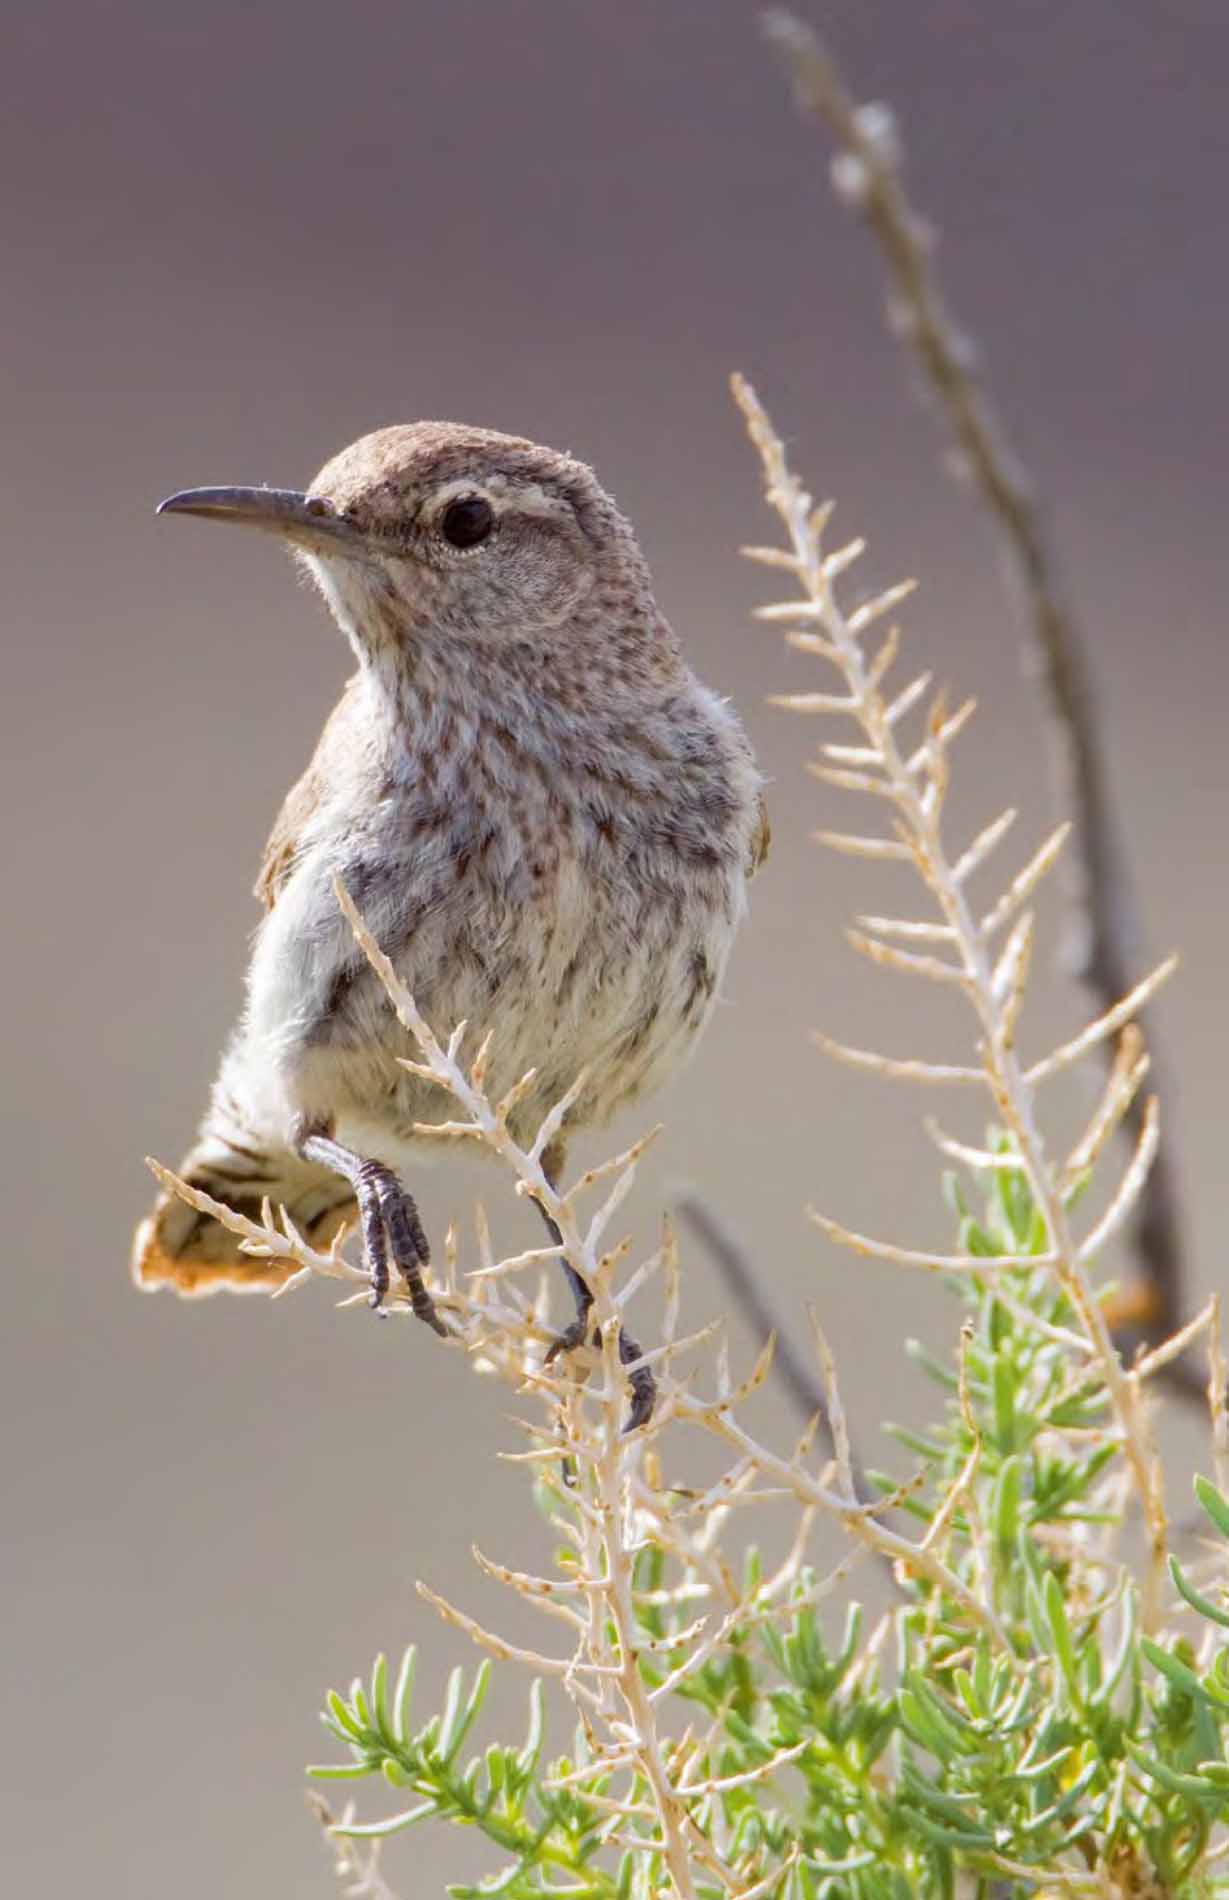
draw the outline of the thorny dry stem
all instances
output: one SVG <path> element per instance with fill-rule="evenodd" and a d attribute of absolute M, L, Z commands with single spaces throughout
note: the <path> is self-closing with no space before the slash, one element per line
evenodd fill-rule
<path fill-rule="evenodd" d="M 676 1202 L 677 1214 L 720 1265 L 724 1282 L 736 1290 L 739 1305 L 750 1320 L 759 1340 L 775 1337 L 774 1373 L 805 1419 L 813 1420 L 831 1448 L 836 1451 L 835 1422 L 832 1394 L 834 1390 L 826 1366 L 822 1367 L 822 1381 L 796 1348 L 775 1311 L 742 1245 L 710 1205 L 695 1194 L 683 1193 Z M 850 1455 L 854 1494 L 863 1500 L 871 1494 L 857 1457 Z"/>
<path fill-rule="evenodd" d="M 889 701 L 880 690 L 898 650 L 895 634 L 875 659 L 868 659 L 860 637 L 890 612 L 904 591 L 899 586 L 845 614 L 835 596 L 835 579 L 862 553 L 862 542 L 826 554 L 821 541 L 831 508 L 816 508 L 788 469 L 782 445 L 749 384 L 736 377 L 733 389 L 764 467 L 767 497 L 786 529 L 787 549 L 746 550 L 747 554 L 795 575 L 801 597 L 759 609 L 760 618 L 801 628 L 791 642 L 828 661 L 843 677 L 840 710 L 861 728 L 866 744 L 852 749 L 859 762 L 858 785 L 846 788 L 870 792 L 891 809 L 893 841 L 904 846 L 939 910 L 938 919 L 903 923 L 914 936 L 940 931 L 947 955 L 922 956 L 898 950 L 881 936 L 857 935 L 854 945 L 887 967 L 956 987 L 965 993 L 979 1024 L 981 1065 L 957 1073 L 988 1090 L 1046 1224 L 1050 1251 L 1030 1259 L 931 1254 L 854 1234 L 824 1215 L 814 1216 L 830 1238 L 860 1253 L 902 1266 L 973 1273 L 1043 1267 L 1055 1272 L 1075 1310 L 1109 1397 L 1145 1520 L 1150 1551 L 1143 1591 L 1144 1628 L 1155 1626 L 1166 1559 L 1166 1517 L 1159 1472 L 1143 1416 L 1138 1375 L 1126 1372 L 1088 1278 L 1087 1262 L 1120 1226 L 1142 1194 L 1157 1148 L 1156 1102 L 1149 1097 L 1138 1146 L 1105 1215 L 1082 1242 L 1073 1233 L 1059 1172 L 1051 1164 L 1036 1116 L 1036 1086 L 1127 1024 L 1175 967 L 1171 958 L 1077 1037 L 1029 1067 L 1020 1062 L 1016 1041 L 1032 946 L 1033 914 L 1022 911 L 999 947 L 995 938 L 1017 909 L 1011 893 L 1033 886 L 1058 854 L 1047 845 L 1005 895 L 979 920 L 968 894 L 968 881 L 1008 832 L 1007 814 L 991 823 L 959 858 L 951 858 L 942 830 L 953 722 L 941 692 L 931 700 L 922 744 L 905 750 L 898 736 L 904 716 L 924 695 L 912 686 Z M 951 1067 L 888 1060 L 870 1053 L 834 1050 L 870 1070 L 925 1082 L 949 1082 Z M 1122 1090 L 1123 1059 L 1139 1065 L 1134 1041 L 1125 1057 L 1113 1066 L 1094 1127 L 1113 1119 Z"/>
<path fill-rule="evenodd" d="M 312 1789 L 306 1796 L 308 1807 L 320 1825 L 333 1862 L 334 1872 L 345 1900 L 398 1900 L 398 1896 L 385 1880 L 380 1865 L 381 1843 L 377 1840 L 360 1840 L 349 1837 L 345 1831 L 354 1818 L 354 1804 L 350 1802 L 339 1816 L 322 1796 Z"/>
<path fill-rule="evenodd" d="M 1078 968 L 1103 1011 L 1108 1011 L 1131 985 L 1143 937 L 1127 850 L 1109 785 L 1098 702 L 1087 648 L 1060 579 L 1059 565 L 1030 482 L 985 391 L 975 346 L 953 317 L 934 268 L 932 228 L 915 210 L 904 188 L 899 130 L 889 109 L 880 103 L 858 105 L 834 58 L 812 29 L 786 10 L 773 8 L 763 17 L 767 36 L 782 58 L 802 109 L 825 125 L 839 149 L 831 169 L 835 195 L 862 218 L 877 243 L 890 279 L 889 327 L 916 360 L 957 446 L 953 464 L 981 498 L 1001 536 L 1023 597 L 1037 675 L 1048 706 L 1060 773 L 1060 804 L 1074 807 L 1079 851 L 1070 869 L 1079 916 Z M 1160 1342 L 1182 1323 L 1187 1279 L 1176 1173 L 1167 1144 L 1156 1155 L 1141 1206 L 1135 1248 L 1148 1296 L 1141 1322 L 1148 1339 Z M 1201 1388 L 1184 1363 L 1173 1366 L 1169 1380 L 1188 1397 L 1199 1399 Z M 1139 1128 L 1142 1111 L 1127 1104 L 1126 1111 Z"/>
<path fill-rule="evenodd" d="M 784 1874 L 700 1827 L 696 1807 L 724 1792 L 703 1739 L 669 1732 L 677 1687 L 741 1634 L 820 1600 L 846 1575 L 856 1554 L 877 1553 L 972 1639 L 981 1636 L 1012 1673 L 1022 1669 L 980 1562 L 974 1490 L 982 1449 L 977 1437 L 946 1503 L 916 1541 L 881 1521 L 932 1476 L 927 1469 L 872 1504 L 859 1495 L 846 1422 L 823 1330 L 814 1334 L 833 1457 L 817 1461 L 818 1409 L 795 1446 L 778 1454 L 753 1434 L 743 1416 L 773 1365 L 772 1338 L 740 1381 L 712 1328 L 681 1336 L 678 1258 L 673 1237 L 620 1281 L 627 1248 L 609 1234 L 650 1136 L 563 1189 L 549 1180 L 542 1161 L 583 1079 L 549 1112 L 528 1146 L 514 1138 L 508 1122 L 530 1079 L 493 1103 L 485 1089 L 486 1042 L 470 1057 L 465 1023 L 438 1039 L 339 882 L 336 898 L 420 1056 L 408 1065 L 452 1098 L 458 1117 L 449 1125 L 493 1154 L 557 1223 L 563 1244 L 498 1258 L 480 1212 L 475 1268 L 463 1274 L 453 1233 L 430 1289 L 450 1335 L 443 1345 L 542 1405 L 518 1459 L 531 1462 L 554 1529 L 573 1555 L 553 1576 L 519 1572 L 474 1552 L 481 1572 L 543 1612 L 564 1641 L 548 1652 L 513 1644 L 423 1584 L 423 1598 L 479 1647 L 554 1679 L 571 1699 L 592 1760 L 607 1769 L 608 1842 L 650 1857 L 681 1900 L 715 1880 L 728 1900 L 766 1897 Z M 863 743 L 839 751 L 890 818 L 890 835 L 857 840 L 859 855 L 912 860 L 938 907 L 934 920 L 863 918 L 859 940 L 890 967 L 956 986 L 970 1002 L 979 1031 L 978 1063 L 954 1072 L 991 1098 L 1048 1229 L 1047 1251 L 1016 1257 L 936 1256 L 861 1237 L 818 1215 L 831 1236 L 880 1260 L 1002 1279 L 1013 1270 L 1056 1276 L 1076 1317 L 1066 1328 L 1013 1305 L 1070 1352 L 1072 1392 L 1097 1373 L 1113 1415 L 1094 1435 L 1117 1445 L 1149 1530 L 1144 1619 L 1155 1617 L 1167 1534 L 1159 1471 L 1143 1410 L 1143 1385 L 1165 1365 L 1168 1348 L 1124 1369 L 1088 1279 L 1088 1259 L 1141 1194 L 1156 1142 L 1148 1132 L 1090 1237 L 1076 1238 L 1064 1199 L 1073 1176 L 1090 1168 L 1144 1070 L 1140 1040 L 1129 1020 L 1168 972 L 1168 964 L 1057 1054 L 1025 1067 L 1015 1048 L 1033 928 L 1023 901 L 1056 854 L 1046 847 L 1042 871 L 1023 874 L 979 920 L 966 884 L 1008 830 L 997 820 L 954 862 L 941 832 L 949 746 L 960 722 L 933 698 L 920 745 L 904 746 L 899 728 L 928 688 L 883 696 L 897 638 L 869 660 L 860 641 L 901 590 L 843 613 L 833 585 L 860 545 L 826 554 L 820 541 L 829 511 L 815 509 L 788 470 L 780 444 L 748 384 L 734 389 L 764 463 L 769 499 L 786 528 L 787 547 L 748 551 L 798 580 L 800 595 L 763 613 L 840 672 L 845 691 L 809 697 L 857 722 Z M 260 1222 L 239 1215 L 151 1163 L 163 1185 L 230 1228 L 251 1254 L 286 1264 L 282 1294 L 317 1278 L 340 1282 L 348 1306 L 365 1297 L 368 1275 L 346 1257 L 340 1236 L 327 1251 L 312 1248 L 282 1211 L 265 1206 Z M 1120 1030 L 1124 1036 L 1100 1106 L 1066 1162 L 1051 1162 L 1038 1127 L 1035 1094 L 1046 1076 Z M 618 1332 L 629 1299 L 654 1282 L 663 1295 L 664 1319 L 648 1351 L 660 1388 L 653 1418 L 630 1436 L 623 1427 L 627 1369 L 619 1363 Z M 600 1345 L 550 1363 L 543 1269 L 559 1251 L 592 1288 Z M 793 1501 L 796 1527 L 776 1566 L 738 1580 L 722 1550 L 722 1534 L 736 1514 L 771 1498 Z M 1207 1329 L 1218 1470 L 1229 1475 L 1225 1374 L 1215 1301 L 1176 1342 L 1176 1351 Z M 723 1474 L 696 1487 L 664 1474 L 664 1455 L 676 1457 L 686 1425 L 727 1452 Z M 688 1623 L 666 1646 L 685 1653 L 654 1685 L 639 1661 L 653 1646 L 641 1613 L 653 1599 Z M 818 1582 L 806 1569 L 811 1528 L 821 1516 L 843 1524 L 856 1551 Z M 930 1082 L 951 1080 L 951 1069 L 857 1053 L 858 1066 Z M 387 1900 L 377 1862 L 354 1853 L 341 1869 L 356 1893 Z M 655 1596 L 637 1581 L 637 1558 L 649 1549 L 671 1561 L 670 1584 Z M 971 1167 L 1001 1167 L 1002 1156 L 941 1134 Z M 958 1509 L 970 1523 L 973 1562 L 951 1558 Z M 1069 1891 L 1109 1891 L 1065 1865 L 1053 1878 Z M 936 955 L 894 954 L 908 940 L 937 945 Z M 1083 1550 L 1093 1572 L 1113 1529 Z M 394 1293 L 389 1310 L 409 1315 L 409 1299 Z M 763 1768 L 766 1776 L 789 1762 L 788 1750 Z"/>

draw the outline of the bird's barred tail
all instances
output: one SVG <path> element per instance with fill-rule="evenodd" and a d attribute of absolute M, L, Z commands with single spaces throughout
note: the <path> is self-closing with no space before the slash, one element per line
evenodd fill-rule
<path fill-rule="evenodd" d="M 221 1292 L 269 1292 L 284 1282 L 293 1268 L 242 1251 L 240 1238 L 213 1216 L 193 1208 L 177 1196 L 163 1192 L 134 1235 L 131 1266 L 135 1285 L 148 1291 L 167 1286 L 186 1298 Z M 259 1223 L 264 1201 L 284 1207 L 298 1231 L 315 1247 L 327 1247 L 340 1225 L 355 1213 L 347 1184 L 298 1163 L 292 1155 L 266 1156 L 248 1148 L 236 1149 L 214 1137 L 206 1137 L 189 1153 L 176 1172 L 188 1185 Z"/>

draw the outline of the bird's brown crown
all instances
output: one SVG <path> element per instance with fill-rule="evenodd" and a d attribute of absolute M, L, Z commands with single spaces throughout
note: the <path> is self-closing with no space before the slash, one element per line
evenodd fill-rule
<path fill-rule="evenodd" d="M 509 513 L 573 523 L 596 545 L 611 536 L 635 542 L 630 530 L 585 464 L 566 454 L 522 438 L 479 427 L 439 421 L 422 421 L 379 429 L 357 440 L 328 461 L 313 481 L 310 490 L 362 530 L 412 540 L 418 531 L 429 532 L 450 500 L 483 499 L 491 506 L 494 526 Z M 416 551 L 423 552 L 430 542 L 423 540 Z"/>
<path fill-rule="evenodd" d="M 338 509 L 416 505 L 432 487 L 458 479 L 495 480 L 506 484 L 539 483 L 584 501 L 601 493 L 588 467 L 572 457 L 523 438 L 476 426 L 429 420 L 389 426 L 364 435 L 329 459 L 311 484 L 311 493 L 327 496 Z"/>

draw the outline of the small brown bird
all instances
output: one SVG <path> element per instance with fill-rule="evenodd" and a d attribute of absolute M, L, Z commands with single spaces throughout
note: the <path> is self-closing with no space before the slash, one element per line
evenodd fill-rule
<path fill-rule="evenodd" d="M 583 463 L 525 440 L 452 423 L 422 422 L 368 434 L 325 465 L 308 493 L 239 487 L 186 490 L 159 510 L 254 526 L 281 537 L 317 584 L 359 662 L 302 778 L 289 794 L 270 836 L 256 890 L 267 911 L 254 943 L 243 1018 L 226 1052 L 199 1138 L 179 1171 L 197 1188 L 255 1218 L 267 1196 L 318 1246 L 358 1207 L 375 1304 L 387 1293 L 391 1260 L 422 1319 L 443 1330 L 421 1275 L 429 1249 L 413 1200 L 397 1177 L 421 1140 L 414 1125 L 440 1118 L 439 1094 L 397 1062 L 416 1054 L 338 909 L 332 881 L 339 875 L 426 1017 L 442 1033 L 463 1019 L 492 1035 L 487 1078 L 496 1099 L 534 1065 L 537 1085 L 516 1111 L 514 1131 L 526 1137 L 584 1069 L 588 1079 L 546 1161 L 557 1180 L 571 1131 L 598 1123 L 665 1078 L 692 1045 L 710 1013 L 752 876 L 770 839 L 760 776 L 734 712 L 691 673 L 659 608 L 632 529 Z M 276 1286 L 287 1269 L 243 1254 L 229 1230 L 174 1198 L 162 1197 L 135 1237 L 136 1283 L 191 1295 Z M 591 1299 L 586 1285 L 567 1268 L 578 1311 L 559 1347 L 583 1342 Z M 633 1422 L 652 1405 L 652 1378 L 633 1380 Z"/>

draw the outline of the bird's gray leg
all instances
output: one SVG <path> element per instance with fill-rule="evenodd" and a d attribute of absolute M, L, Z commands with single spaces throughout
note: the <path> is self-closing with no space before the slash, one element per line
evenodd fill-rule
<path fill-rule="evenodd" d="M 561 1253 L 560 1262 L 576 1304 L 576 1314 L 573 1321 L 555 1340 L 547 1352 L 545 1361 L 548 1365 L 558 1356 L 572 1351 L 586 1343 L 593 1304 L 592 1292 L 584 1278 Z M 656 1382 L 649 1366 L 640 1366 L 628 1376 L 631 1404 L 623 1432 L 629 1433 L 648 1421 L 654 1409 L 657 1395 Z M 557 1187 L 564 1160 L 562 1145 L 554 1145 L 543 1155 L 543 1168 L 552 1187 Z M 642 1349 L 621 1326 L 619 1336 L 619 1357 L 623 1365 L 630 1365 L 640 1358 Z M 557 1223 L 540 1203 L 536 1203 L 554 1244 L 562 1249 L 563 1237 Z M 600 1346 L 600 1334 L 594 1332 L 593 1343 Z"/>
<path fill-rule="evenodd" d="M 389 1166 L 360 1156 L 317 1127 L 304 1127 L 296 1132 L 295 1146 L 304 1159 L 335 1172 L 349 1183 L 358 1203 L 366 1256 L 371 1278 L 371 1306 L 380 1310 L 389 1290 L 389 1254 L 405 1282 L 415 1315 L 442 1337 L 449 1336 L 422 1279 L 421 1269 L 429 1263 L 429 1245 L 413 1199 Z"/>
<path fill-rule="evenodd" d="M 566 1278 L 576 1306 L 575 1318 L 554 1341 L 546 1354 L 546 1364 L 550 1363 L 559 1355 L 568 1353 L 586 1343 L 593 1300 L 592 1292 L 584 1279 L 561 1252 L 559 1263 Z M 563 1237 L 558 1225 L 545 1209 L 538 1205 L 553 1244 L 562 1248 Z M 595 1333 L 594 1343 L 600 1343 Z"/>
<path fill-rule="evenodd" d="M 587 1342 L 593 1299 L 592 1292 L 582 1275 L 574 1268 L 561 1250 L 559 1260 L 575 1304 L 575 1316 L 571 1324 L 556 1339 L 548 1351 L 545 1363 L 549 1364 L 559 1355 L 569 1353 Z M 566 1148 L 563 1140 L 556 1140 L 547 1147 L 542 1157 L 543 1171 L 551 1187 L 557 1190 L 566 1158 Z M 562 1250 L 563 1236 L 557 1223 L 540 1202 L 535 1202 L 554 1245 Z M 600 1340 L 595 1333 L 593 1343 L 600 1344 Z"/>

